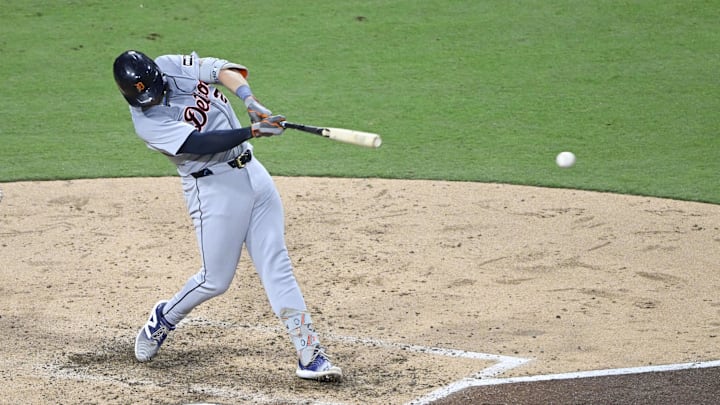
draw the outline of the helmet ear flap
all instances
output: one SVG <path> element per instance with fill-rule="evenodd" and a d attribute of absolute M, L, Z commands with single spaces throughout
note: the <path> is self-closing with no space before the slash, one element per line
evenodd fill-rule
<path fill-rule="evenodd" d="M 130 50 L 123 53 L 116 58 L 113 68 L 115 81 L 120 91 L 130 105 L 137 107 L 145 107 L 157 104 L 161 101 L 165 90 L 165 79 L 157 64 L 153 60 L 143 53 L 134 50 Z"/>

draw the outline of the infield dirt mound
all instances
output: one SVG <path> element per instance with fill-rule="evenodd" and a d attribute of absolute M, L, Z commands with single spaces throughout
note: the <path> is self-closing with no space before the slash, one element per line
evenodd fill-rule
<path fill-rule="evenodd" d="M 199 267 L 199 256 L 177 177 L 0 183 L 0 248 L 2 252 L 0 295 L 0 332 L 4 341 L 0 353 L 0 402 L 67 402 L 126 403 L 237 402 L 300 403 L 309 401 L 353 403 L 404 403 L 492 365 L 485 361 L 448 357 L 403 349 L 403 344 L 523 357 L 533 361 L 505 375 L 529 375 L 719 359 L 720 206 L 613 194 L 492 184 L 368 179 L 275 178 L 286 208 L 288 248 L 311 312 L 335 362 L 344 368 L 347 378 L 342 384 L 319 384 L 295 379 L 292 349 L 279 321 L 274 318 L 246 253 L 229 292 L 197 309 L 170 337 L 159 356 L 148 365 L 135 362 L 131 351 L 135 335 L 156 300 L 170 297 Z"/>

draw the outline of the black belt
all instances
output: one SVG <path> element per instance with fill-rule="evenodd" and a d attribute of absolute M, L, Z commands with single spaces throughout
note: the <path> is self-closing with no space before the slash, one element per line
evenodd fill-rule
<path fill-rule="evenodd" d="M 252 159 L 252 155 L 250 150 L 246 150 L 246 151 L 234 159 L 227 162 L 230 167 L 235 168 L 241 169 L 245 167 Z M 213 171 L 208 168 L 206 168 L 197 172 L 191 173 L 191 176 L 197 179 L 203 177 L 208 176 L 213 174 Z"/>

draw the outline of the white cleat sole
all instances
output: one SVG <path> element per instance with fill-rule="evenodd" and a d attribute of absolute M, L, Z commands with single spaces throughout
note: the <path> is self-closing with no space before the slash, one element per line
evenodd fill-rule
<path fill-rule="evenodd" d="M 297 369 L 295 374 L 299 377 L 303 379 L 316 380 L 322 382 L 338 382 L 342 380 L 342 370 L 338 367 L 331 367 L 330 369 L 320 372 L 307 370 Z"/>

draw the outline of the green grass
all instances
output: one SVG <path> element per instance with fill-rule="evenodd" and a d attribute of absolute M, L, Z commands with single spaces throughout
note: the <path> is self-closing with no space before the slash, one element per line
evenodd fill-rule
<path fill-rule="evenodd" d="M 249 66 L 252 89 L 263 102 L 292 121 L 373 131 L 383 135 L 384 145 L 378 150 L 358 148 L 287 130 L 282 137 L 253 141 L 258 155 L 273 174 L 463 180 L 588 189 L 720 203 L 720 117 L 720 51 L 720 9 L 715 1 L 575 1 L 567 0 L 483 1 L 477 0 L 321 1 L 307 2 L 267 1 L 185 1 L 168 10 L 167 2 L 11 1 L 5 3 L 0 19 L 0 49 L 5 58 L 0 70 L 5 79 L 0 107 L 0 181 L 98 177 L 174 175 L 174 169 L 165 158 L 147 149 L 134 134 L 127 107 L 112 79 L 112 61 L 120 52 L 134 47 L 151 55 L 197 51 L 202 56 L 220 56 Z M 568 171 L 555 167 L 554 156 L 563 149 L 576 152 L 578 164 Z M 236 110 L 245 118 L 240 102 L 235 102 Z"/>

